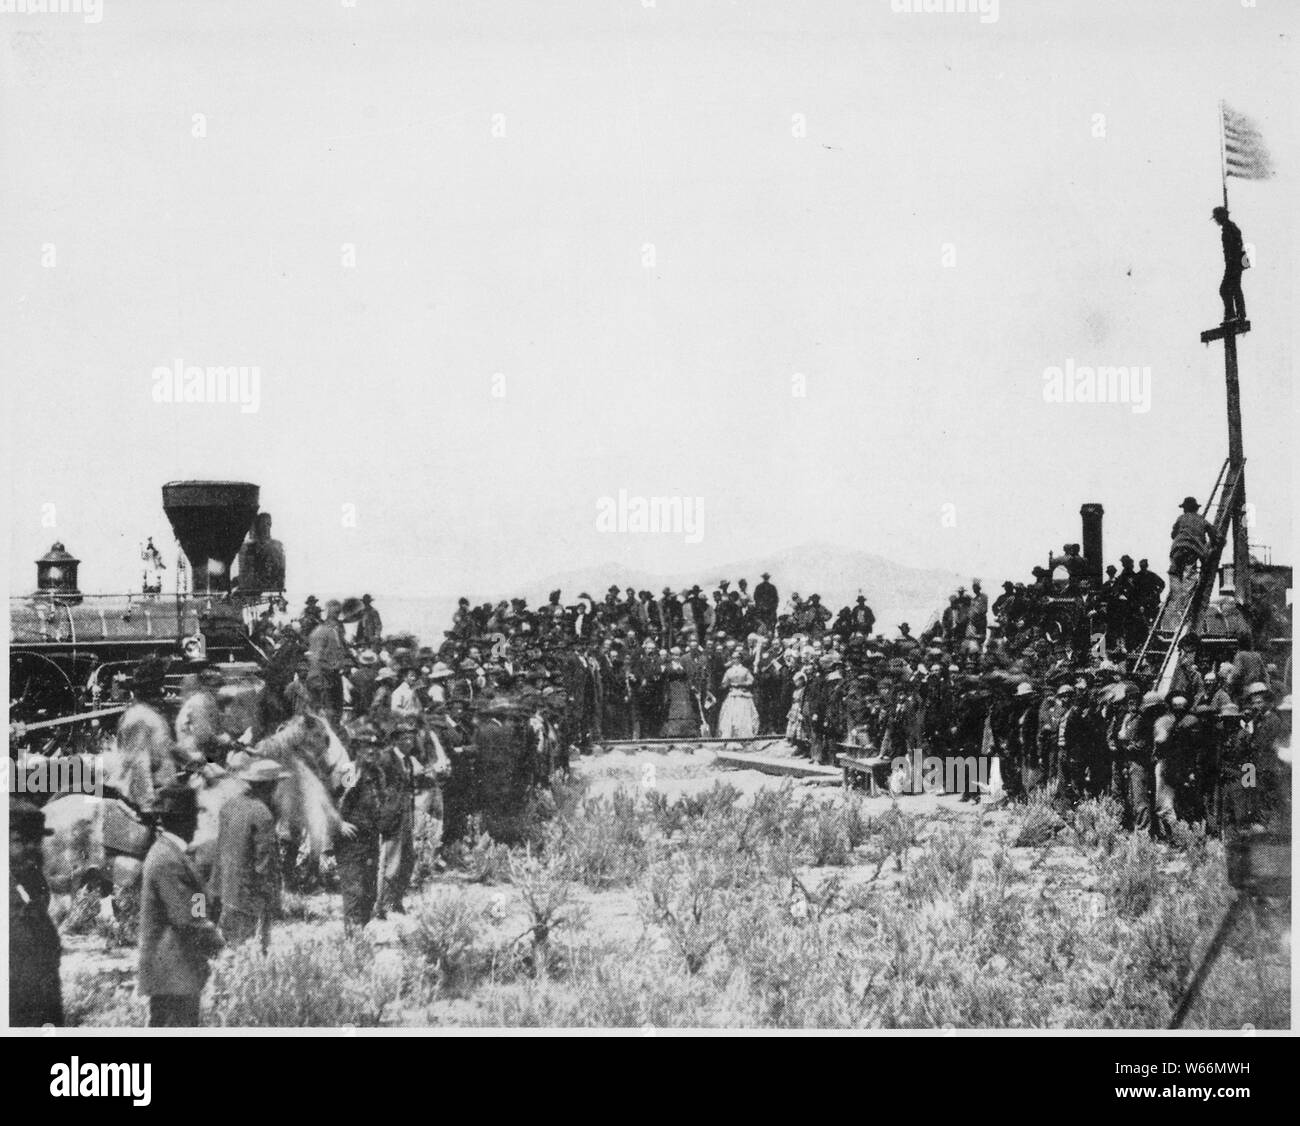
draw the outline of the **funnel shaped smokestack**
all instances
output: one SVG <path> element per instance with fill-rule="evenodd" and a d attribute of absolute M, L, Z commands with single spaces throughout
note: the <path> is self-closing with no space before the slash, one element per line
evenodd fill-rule
<path fill-rule="evenodd" d="M 231 565 L 259 509 L 259 486 L 245 482 L 185 481 L 163 485 L 163 507 L 177 538 L 191 565 L 194 593 L 229 592 Z"/>
<path fill-rule="evenodd" d="M 1101 583 L 1103 574 L 1103 520 L 1104 510 L 1101 503 L 1083 503 L 1080 512 L 1082 523 L 1082 553 L 1088 568 L 1088 575 L 1096 585 Z"/>

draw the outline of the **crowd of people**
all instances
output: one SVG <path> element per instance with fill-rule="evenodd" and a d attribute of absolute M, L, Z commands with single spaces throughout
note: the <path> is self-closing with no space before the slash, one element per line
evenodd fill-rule
<path fill-rule="evenodd" d="M 1048 785 L 1065 802 L 1109 792 L 1122 800 L 1134 827 L 1168 837 L 1176 820 L 1204 820 L 1213 832 L 1247 815 L 1250 803 L 1235 780 L 1248 763 L 1271 780 L 1279 759 L 1266 748 L 1289 719 L 1289 663 L 1281 670 L 1256 649 L 1248 626 L 1240 626 L 1231 660 L 1218 661 L 1194 633 L 1182 637 L 1169 691 L 1152 693 L 1157 658 L 1138 656 L 1161 609 L 1165 580 L 1125 554 L 1095 586 L 1077 544 L 1068 544 L 1026 583 L 1007 582 L 991 605 L 978 579 L 955 592 L 929 627 L 916 636 L 906 621 L 887 639 L 864 595 L 834 612 L 815 593 L 782 600 L 768 573 L 751 589 L 745 578 L 661 593 L 611 586 L 600 601 L 584 592 L 568 603 L 557 589 L 535 610 L 523 597 L 475 605 L 462 598 L 439 647 L 419 646 L 413 638 L 384 638 L 369 596 L 353 605 L 309 602 L 301 619 L 271 631 L 285 706 L 359 720 L 381 741 L 410 727 L 423 764 L 443 761 L 472 728 L 475 709 L 497 698 L 522 699 L 556 734 L 564 763 L 598 745 L 650 739 L 784 740 L 788 753 L 832 766 L 843 752 L 917 764 L 904 784 L 895 770 L 895 788 L 943 788 L 975 803 L 989 790 L 989 765 L 996 759 L 1004 795 L 1016 799 Z M 975 769 L 920 779 L 924 760 L 953 764 L 976 760 Z M 359 605 L 374 621 L 358 619 L 354 637 L 344 626 Z M 1170 568 L 1171 581 L 1184 582 L 1184 561 Z"/>
<path fill-rule="evenodd" d="M 1140 652 L 1161 609 L 1165 581 L 1125 555 L 1096 585 L 1077 545 L 1068 544 L 1026 583 L 1007 582 L 991 605 L 978 579 L 958 591 L 919 635 L 904 621 L 886 638 L 864 596 L 833 612 L 816 593 L 782 600 L 768 573 L 751 590 L 746 579 L 659 593 L 611 586 L 599 602 L 584 592 L 568 603 L 557 589 L 535 610 L 522 598 L 476 605 L 463 598 L 437 647 L 386 631 L 372 597 L 307 604 L 296 619 L 278 596 L 250 623 L 253 640 L 266 655 L 259 727 L 272 732 L 296 715 L 328 718 L 346 737 L 347 763 L 333 795 L 341 821 L 333 843 L 348 927 L 401 909 L 415 861 L 414 832 L 420 810 L 456 837 L 466 825 L 464 755 L 503 703 L 522 716 L 538 782 L 600 745 L 639 740 L 754 740 L 829 767 L 846 755 L 871 766 L 894 794 L 945 792 L 977 804 L 993 791 L 1014 802 L 1042 791 L 1065 804 L 1108 795 L 1120 802 L 1131 829 L 1177 843 L 1180 822 L 1203 822 L 1211 833 L 1266 831 L 1290 826 L 1290 664 L 1272 664 L 1243 623 L 1227 661 L 1193 633 L 1182 635 L 1166 691 L 1155 691 L 1155 663 Z M 217 691 L 196 673 L 177 720 L 178 743 L 193 739 L 188 752 L 243 779 L 246 792 L 223 807 L 211 872 L 201 879 L 185 852 L 197 818 L 193 788 L 163 787 L 155 811 L 161 831 L 144 867 L 140 974 L 155 1024 L 194 1024 L 206 963 L 222 942 L 266 941 L 281 884 L 273 792 L 281 772 L 219 731 L 219 723 L 195 724 L 195 703 Z M 11 807 L 11 919 L 21 921 L 33 968 L 50 946 L 43 921 L 48 893 L 34 863 L 43 823 L 39 809 Z M 210 896 L 220 919 L 185 917 L 179 905 Z M 1185 582 L 1200 555 L 1171 560 L 1171 582 Z M 37 976 L 49 989 L 57 986 L 57 959 Z M 162 678 L 137 670 L 136 696 Z M 184 957 L 167 946 L 171 932 L 183 932 Z"/>

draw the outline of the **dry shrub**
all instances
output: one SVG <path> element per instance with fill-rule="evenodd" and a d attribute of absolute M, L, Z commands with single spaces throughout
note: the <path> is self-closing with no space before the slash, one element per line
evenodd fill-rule
<path fill-rule="evenodd" d="M 377 949 L 363 936 L 319 931 L 288 936 L 264 954 L 256 941 L 246 942 L 223 954 L 214 964 L 212 1002 L 213 1024 L 230 1027 L 328 1027 L 380 1025 L 386 1009 L 405 996 L 406 983 L 400 960 L 377 958 Z"/>
<path fill-rule="evenodd" d="M 109 1028 L 142 1027 L 147 1026 L 148 1002 L 136 994 L 134 965 L 129 968 L 82 971 L 65 980 L 63 987 L 64 1021 L 68 1027 L 100 1027 Z"/>
<path fill-rule="evenodd" d="M 1075 807 L 1072 816 L 1072 826 L 1078 843 L 1086 848 L 1097 849 L 1104 855 L 1110 855 L 1123 837 L 1123 806 L 1109 794 L 1084 801 Z"/>
<path fill-rule="evenodd" d="M 412 926 L 403 939 L 406 945 L 434 974 L 439 988 L 458 987 L 473 979 L 486 968 L 491 958 L 475 946 L 482 934 L 482 907 L 463 891 L 449 888 L 440 890 L 417 901 L 410 915 Z"/>
<path fill-rule="evenodd" d="M 1145 833 L 1133 833 L 1128 836 L 1120 847 L 1104 861 L 1100 885 L 1112 909 L 1124 918 L 1135 918 L 1144 914 L 1155 900 L 1163 878 L 1159 866 L 1159 853 L 1157 847 Z"/>
<path fill-rule="evenodd" d="M 505 882 L 509 877 L 510 848 L 506 845 L 499 843 L 484 829 L 482 820 L 476 815 L 469 818 L 465 835 L 447 850 L 448 862 L 458 867 L 471 882 L 489 884 Z"/>
<path fill-rule="evenodd" d="M 632 795 L 620 787 L 610 797 L 584 798 L 575 816 L 556 819 L 546 840 L 546 851 L 559 859 L 568 875 L 596 891 L 626 885 L 634 881 L 643 869 L 647 844 L 646 832 Z"/>
<path fill-rule="evenodd" d="M 968 886 L 973 876 L 975 861 L 979 853 L 979 826 L 957 825 L 940 825 L 924 842 L 922 850 L 912 863 L 902 884 L 904 897 L 912 903 L 955 896 Z"/>

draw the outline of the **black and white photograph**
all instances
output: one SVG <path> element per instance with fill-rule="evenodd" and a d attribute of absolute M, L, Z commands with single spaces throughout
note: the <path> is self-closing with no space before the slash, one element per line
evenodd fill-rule
<path fill-rule="evenodd" d="M 1120 1048 L 1086 1089 L 1101 1100 L 1248 1100 L 1253 1080 L 1233 1063 L 1147 1065 L 1132 1034 L 1233 1034 L 1237 1048 L 1291 1030 L 1292 630 L 1300 5 L 1273 0 L 459 0 L 0 0 L 0 243 L 6 278 L 4 402 L 9 612 L 7 1029 L 63 1053 L 39 1092 L 149 1098 L 147 1077 L 109 1072 L 135 1033 L 207 1037 L 236 1030 L 469 1035 L 1035 1034 L 1106 1033 Z M 114 1032 L 93 1057 L 58 1040 L 80 1030 Z M 995 1045 L 978 1069 L 1015 1069 Z"/>

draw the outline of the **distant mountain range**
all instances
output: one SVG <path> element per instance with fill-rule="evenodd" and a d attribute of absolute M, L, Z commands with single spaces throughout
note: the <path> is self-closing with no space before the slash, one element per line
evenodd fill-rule
<path fill-rule="evenodd" d="M 969 586 L 972 577 L 945 571 L 907 567 L 871 553 L 825 543 L 814 543 L 758 557 L 724 563 L 686 574 L 653 575 L 615 563 L 560 572 L 531 583 L 518 592 L 534 606 L 545 602 L 550 591 L 558 588 L 566 605 L 583 593 L 602 601 L 610 584 L 654 592 L 656 598 L 666 585 L 678 593 L 698 583 L 707 593 L 715 589 L 720 578 L 730 579 L 734 590 L 737 578 L 747 578 L 751 592 L 764 571 L 770 572 L 784 606 L 792 591 L 806 597 L 815 592 L 834 613 L 843 605 L 851 605 L 861 592 L 876 615 L 876 631 L 895 637 L 897 624 L 906 620 L 918 634 L 947 603 L 947 597 L 960 585 Z M 992 596 L 986 580 L 984 591 Z"/>

